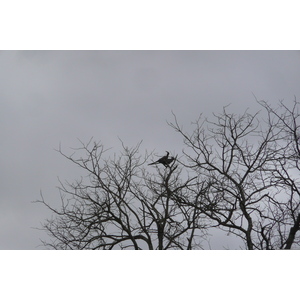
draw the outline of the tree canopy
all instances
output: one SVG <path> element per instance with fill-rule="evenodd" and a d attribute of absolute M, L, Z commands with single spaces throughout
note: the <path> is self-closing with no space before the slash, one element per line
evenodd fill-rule
<path fill-rule="evenodd" d="M 61 208 L 54 208 L 43 197 L 38 201 L 47 206 L 52 212 L 52 218 L 45 221 L 43 227 L 51 237 L 51 241 L 44 241 L 45 246 L 57 249 L 203 249 L 212 231 L 219 230 L 234 236 L 244 244 L 243 249 L 284 249 L 299 248 L 300 244 L 300 202 L 299 161 L 300 155 L 299 104 L 296 100 L 289 107 L 282 100 L 275 107 L 264 101 L 257 102 L 260 109 L 252 114 L 249 109 L 240 114 L 230 113 L 230 107 L 224 107 L 221 112 L 208 119 L 201 116 L 193 124 L 193 132 L 185 132 L 175 115 L 169 126 L 183 138 L 183 151 L 179 154 L 171 153 L 176 157 L 169 164 L 148 166 L 154 154 L 140 154 L 140 143 L 134 147 L 128 147 L 122 144 L 122 153 L 110 157 L 102 144 L 92 140 L 82 144 L 71 156 L 58 149 L 65 158 L 82 169 L 83 176 L 75 182 L 60 182 Z"/>

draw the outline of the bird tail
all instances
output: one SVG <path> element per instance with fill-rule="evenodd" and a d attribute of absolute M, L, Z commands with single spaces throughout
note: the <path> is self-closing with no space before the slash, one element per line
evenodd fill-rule
<path fill-rule="evenodd" d="M 158 163 L 156 162 L 154 162 L 147 165 L 153 165 Z"/>

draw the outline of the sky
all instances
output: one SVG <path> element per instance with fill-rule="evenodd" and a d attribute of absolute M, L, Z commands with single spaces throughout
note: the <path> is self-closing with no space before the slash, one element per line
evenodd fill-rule
<path fill-rule="evenodd" d="M 210 115 L 230 103 L 233 110 L 240 111 L 255 106 L 252 92 L 257 98 L 275 102 L 282 99 L 290 101 L 299 96 L 299 52 L 276 51 L 224 52 L 215 51 L 181 52 L 170 51 L 158 52 L 118 52 L 40 51 L 34 52 L 0 51 L 0 136 L 1 140 L 0 175 L 0 249 L 41 249 L 39 239 L 48 237 L 42 232 L 34 229 L 50 215 L 46 209 L 31 202 L 39 199 L 41 189 L 46 200 L 53 204 L 59 203 L 58 175 L 62 180 L 76 178 L 82 174 L 54 150 L 62 143 L 63 151 L 78 146 L 78 138 L 86 142 L 92 136 L 117 153 L 120 148 L 119 136 L 129 146 L 141 140 L 143 149 L 155 150 L 158 155 L 168 149 L 174 153 L 182 151 L 182 140 L 166 123 L 174 111 L 185 128 L 190 129 L 190 124 L 201 112 Z M 299 49 L 297 1 L 250 1 L 207 1 L 125 1 L 58 1 L 14 0 L 1 3 L 0 29 L 1 33 L 0 49 L 175 49 Z M 23 297 L 53 299 L 59 292 L 60 298 L 79 298 L 99 295 L 99 282 L 101 282 L 101 294 L 114 298 L 129 296 L 138 300 L 146 292 L 156 298 L 157 289 L 149 289 L 149 282 L 159 282 L 160 294 L 173 299 L 202 295 L 239 299 L 246 282 L 255 283 L 247 291 L 248 298 L 260 295 L 276 299 L 280 296 L 294 297 L 298 278 L 293 274 L 297 268 L 298 252 L 266 251 L 170 251 L 166 252 L 154 251 L 0 251 L 2 293 L 13 299 Z M 218 250 L 223 244 L 234 242 L 217 235 L 213 245 Z M 162 264 L 164 272 L 156 272 Z M 173 289 L 174 282 L 181 282 Z M 133 281 L 136 293 L 132 293 Z"/>
<path fill-rule="evenodd" d="M 0 51 L 0 138 L 1 142 L 0 173 L 0 249 L 42 249 L 40 239 L 47 239 L 45 233 L 37 229 L 51 214 L 46 208 L 33 202 L 39 199 L 41 190 L 46 201 L 59 206 L 58 179 L 72 181 L 83 174 L 56 151 L 60 145 L 67 154 L 73 152 L 70 148 L 79 146 L 79 140 L 86 142 L 92 137 L 117 154 L 121 149 L 120 139 L 128 146 L 134 146 L 142 140 L 141 151 L 154 151 L 158 156 L 168 150 L 173 154 L 180 154 L 183 148 L 182 138 L 166 123 L 173 120 L 172 111 L 176 114 L 179 122 L 188 131 L 192 129 L 191 123 L 202 113 L 209 118 L 214 113 L 221 112 L 223 106 L 230 104 L 230 110 L 241 113 L 245 108 L 258 109 L 254 95 L 260 100 L 265 100 L 274 104 L 283 99 L 288 103 L 300 98 L 300 51 Z M 210 241 L 213 249 L 222 249 L 223 245 L 227 246 L 229 240 L 217 236 Z"/>

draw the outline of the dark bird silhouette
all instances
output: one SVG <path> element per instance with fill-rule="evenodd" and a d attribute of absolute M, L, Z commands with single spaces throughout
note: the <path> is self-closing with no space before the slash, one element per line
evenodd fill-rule
<path fill-rule="evenodd" d="M 165 160 L 167 161 L 165 162 L 168 166 L 171 162 L 173 162 L 175 158 L 173 157 L 171 157 Z"/>
<path fill-rule="evenodd" d="M 166 151 L 167 153 L 168 154 L 162 157 L 158 160 L 154 162 L 149 164 L 150 165 L 158 164 L 160 163 L 164 165 L 166 168 L 173 160 L 174 162 L 174 157 L 170 157 L 169 159 L 169 153 L 170 152 Z"/>

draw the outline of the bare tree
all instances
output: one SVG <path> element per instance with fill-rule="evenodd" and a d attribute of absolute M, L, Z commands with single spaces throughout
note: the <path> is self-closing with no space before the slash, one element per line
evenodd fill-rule
<path fill-rule="evenodd" d="M 270 222 L 269 220 L 269 228 L 272 228 L 272 224 L 275 224 L 275 227 L 279 233 L 278 236 L 278 245 L 280 249 L 291 249 L 293 245 L 299 246 L 300 240 L 299 234 L 300 226 L 300 184 L 299 175 L 300 167 L 299 163 L 300 155 L 300 127 L 299 120 L 300 116 L 299 111 L 299 103 L 295 100 L 292 107 L 290 108 L 281 100 L 278 108 L 274 108 L 266 102 L 262 100 L 261 104 L 267 112 L 269 117 L 268 120 L 276 120 L 277 129 L 281 132 L 281 138 L 280 142 L 283 150 L 279 152 L 276 158 L 275 170 L 273 174 L 278 185 L 282 192 L 280 200 L 276 203 L 274 212 L 276 217 Z M 274 236 L 274 229 L 272 233 Z"/>
<path fill-rule="evenodd" d="M 195 207 L 178 205 L 178 198 L 186 199 L 192 196 L 188 187 L 191 180 L 186 176 L 182 176 L 182 170 L 175 161 L 166 168 L 157 166 L 147 170 L 145 166 L 149 156 L 142 157 L 138 154 L 140 144 L 133 148 L 126 147 L 122 144 L 123 150 L 119 157 L 106 158 L 107 153 L 103 145 L 90 141 L 86 144 L 82 143 L 80 147 L 71 155 L 64 154 L 61 149 L 57 150 L 68 160 L 82 169 L 85 176 L 73 183 L 60 183 L 61 207 L 58 209 L 51 206 L 44 199 L 42 195 L 39 202 L 47 206 L 53 212 L 53 217 L 43 224 L 43 228 L 52 238 L 51 242 L 43 241 L 44 245 L 49 248 L 60 249 L 195 249 L 201 248 L 201 239 L 205 234 L 205 225 L 201 218 L 201 212 Z"/>
<path fill-rule="evenodd" d="M 300 247 L 300 185 L 299 172 L 300 144 L 299 103 L 295 100 L 292 106 L 287 106 L 282 100 L 276 108 L 263 101 L 257 101 L 261 110 L 253 114 L 247 110 L 239 115 L 228 112 L 228 107 L 224 107 L 220 114 L 215 114 L 213 120 L 199 118 L 194 124 L 194 131 L 187 134 L 179 124 L 175 115 L 173 122 L 168 124 L 183 137 L 185 146 L 182 157 L 168 162 L 167 167 L 157 163 L 154 167 L 148 167 L 149 155 L 139 156 L 139 145 L 130 149 L 124 146 L 120 155 L 109 159 L 102 145 L 91 141 L 77 149 L 72 155 L 66 155 L 59 149 L 60 153 L 72 163 L 82 168 L 85 176 L 73 183 L 60 183 L 61 205 L 59 209 L 52 207 L 41 197 L 40 202 L 47 206 L 53 213 L 53 218 L 45 221 L 43 227 L 53 239 L 49 242 L 43 242 L 48 247 L 58 249 L 202 249 L 208 229 L 221 230 L 243 241 L 245 249 L 296 249 Z"/>
<path fill-rule="evenodd" d="M 252 114 L 247 111 L 240 115 L 228 113 L 228 107 L 224 108 L 222 113 L 214 116 L 214 120 L 210 121 L 201 117 L 194 124 L 195 129 L 191 134 L 185 133 L 175 117 L 170 125 L 183 136 L 186 147 L 183 152 L 186 161 L 181 163 L 194 174 L 194 180 L 189 183 L 190 189 L 195 194 L 190 198 L 181 199 L 181 205 L 195 208 L 213 222 L 212 226 L 231 234 L 235 235 L 243 241 L 246 249 L 289 249 L 300 246 L 299 228 L 300 220 L 300 202 L 299 161 L 300 155 L 299 136 L 299 104 L 295 100 L 294 105 L 290 110 L 282 101 L 275 110 L 265 102 L 259 102 L 262 111 Z"/>

